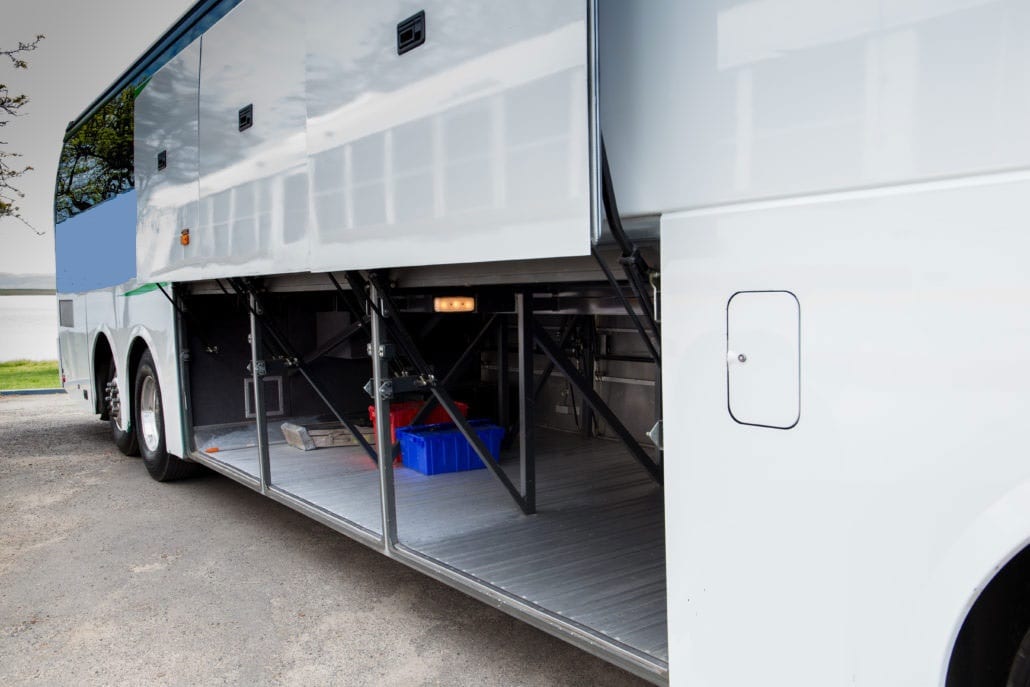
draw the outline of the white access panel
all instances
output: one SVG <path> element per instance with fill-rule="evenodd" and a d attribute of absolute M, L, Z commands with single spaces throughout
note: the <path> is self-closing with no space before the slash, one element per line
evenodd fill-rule
<path fill-rule="evenodd" d="M 196 256 L 180 244 L 180 231 L 197 227 L 198 175 L 198 136 L 197 117 L 200 44 L 198 39 L 155 73 L 137 96 L 134 107 L 135 137 L 134 150 L 135 186 L 137 193 L 137 223 L 136 246 L 137 278 L 141 281 L 180 278 L 188 273 L 190 263 L 195 262 Z"/>
<path fill-rule="evenodd" d="M 582 255 L 590 252 L 590 212 L 591 116 L 588 94 L 588 2 L 515 3 L 493 0 L 469 4 L 443 0 L 354 1 L 306 0 L 308 53 L 306 78 L 307 140 L 313 230 L 311 238 L 312 271 Z M 425 43 L 399 56 L 396 25 L 420 11 L 425 11 Z"/>
<path fill-rule="evenodd" d="M 304 126 L 304 38 L 303 3 L 286 3 L 275 0 L 245 0 L 204 34 L 200 84 L 199 223 L 191 238 L 190 252 L 205 264 L 197 278 L 290 272 L 307 270 L 307 180 Z M 251 107 L 251 127 L 241 127 L 241 109 Z"/>
<path fill-rule="evenodd" d="M 727 307 L 727 406 L 732 417 L 739 423 L 787 430 L 797 424 L 800 416 L 800 306 L 795 295 L 787 291 L 748 291 L 735 293 L 729 300 Z"/>
<path fill-rule="evenodd" d="M 679 213 L 662 217 L 663 392 L 670 676 L 673 685 L 769 684 L 808 686 L 904 687 L 942 684 L 955 634 L 977 594 L 1011 555 L 1025 547 L 1030 535 L 1030 462 L 1026 457 L 1030 378 L 1030 233 L 1030 172 L 1019 172 Z M 801 420 L 788 431 L 739 424 L 726 411 L 726 310 L 733 293 L 772 287 L 791 290 L 801 303 Z M 740 662 L 741 627 L 761 639 Z"/>
<path fill-rule="evenodd" d="M 674 0 L 599 0 L 601 120 L 620 209 L 626 215 L 665 212 L 739 201 L 945 177 L 1030 166 L 1030 42 L 1030 5 L 1024 0 Z"/>

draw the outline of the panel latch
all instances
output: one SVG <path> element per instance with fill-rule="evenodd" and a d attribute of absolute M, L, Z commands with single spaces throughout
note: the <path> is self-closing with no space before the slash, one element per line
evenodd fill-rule
<path fill-rule="evenodd" d="M 397 47 L 398 55 L 401 55 L 421 45 L 425 42 L 426 29 L 425 12 L 421 11 L 416 14 L 400 22 L 397 26 Z"/>

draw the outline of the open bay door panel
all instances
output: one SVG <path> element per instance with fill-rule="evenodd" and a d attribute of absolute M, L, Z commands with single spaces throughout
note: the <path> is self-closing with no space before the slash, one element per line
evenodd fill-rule
<path fill-rule="evenodd" d="M 493 0 L 465 5 L 443 0 L 421 2 L 244 0 L 159 73 L 143 94 L 137 154 L 153 193 L 140 194 L 140 276 L 186 280 L 294 272 L 424 265 L 584 255 L 590 251 L 596 107 L 593 103 L 592 15 L 586 2 L 511 3 Z"/>
<path fill-rule="evenodd" d="M 278 3 L 273 0 L 244 0 L 184 51 L 158 70 L 136 101 L 136 164 L 139 194 L 137 247 L 139 278 L 189 280 L 308 270 L 307 177 L 304 137 L 304 35 L 303 4 Z"/>
<path fill-rule="evenodd" d="M 198 196 L 198 137 L 197 114 L 201 41 L 197 40 L 157 71 L 137 92 L 134 107 L 134 170 L 137 193 L 137 223 L 136 244 L 137 278 L 141 281 L 182 278 L 193 270 L 198 258 L 183 243 L 182 232 L 197 226 Z"/>
<path fill-rule="evenodd" d="M 204 34 L 200 86 L 200 199 L 197 250 L 206 257 L 205 278 L 306 271 L 308 267 L 307 192 L 304 129 L 304 2 L 282 2 L 278 0 L 244 0 Z"/>
<path fill-rule="evenodd" d="M 591 111 L 588 78 L 588 3 L 580 1 L 512 3 L 502 0 L 462 3 L 443 0 L 385 2 L 373 1 L 307 0 L 308 48 L 306 80 L 307 132 L 314 230 L 311 239 L 311 270 L 370 268 L 580 255 L 590 251 Z"/>

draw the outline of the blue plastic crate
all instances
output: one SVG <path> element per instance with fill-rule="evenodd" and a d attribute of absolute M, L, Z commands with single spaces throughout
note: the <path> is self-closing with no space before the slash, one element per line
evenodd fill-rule
<path fill-rule="evenodd" d="M 401 427 L 396 429 L 401 446 L 402 460 L 404 465 L 423 474 L 430 475 L 486 468 L 470 444 L 453 423 Z M 496 461 L 505 430 L 484 420 L 471 420 L 471 424 Z"/>

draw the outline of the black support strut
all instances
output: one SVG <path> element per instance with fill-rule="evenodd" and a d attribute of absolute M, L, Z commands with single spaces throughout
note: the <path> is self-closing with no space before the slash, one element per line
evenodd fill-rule
<path fill-rule="evenodd" d="M 266 310 L 259 296 L 249 283 L 242 279 L 229 279 L 230 284 L 241 296 L 252 296 L 248 301 L 248 308 L 253 316 L 259 321 L 276 346 L 290 358 L 292 363 L 335 417 L 354 437 L 373 461 L 378 463 L 378 457 L 376 452 L 356 426 L 341 413 L 336 408 L 322 388 L 311 374 L 302 358 L 289 341 L 268 318 L 265 314 Z"/>
<path fill-rule="evenodd" d="M 592 384 L 583 378 L 573 363 L 538 322 L 533 322 L 533 338 L 547 356 L 561 372 L 579 391 L 585 403 L 589 404 L 595 413 L 601 417 L 621 439 L 633 456 L 658 484 L 662 484 L 663 478 L 661 469 L 644 450 L 616 415 L 594 390 Z"/>
<path fill-rule="evenodd" d="M 644 340 L 656 363 L 660 365 L 660 349 L 661 335 L 660 326 L 655 317 L 654 302 L 649 291 L 650 279 L 653 271 L 625 231 L 619 213 L 605 146 L 602 139 L 601 152 L 602 197 L 608 226 L 622 253 L 619 261 L 623 268 L 630 288 L 639 304 L 649 332 L 655 338 L 653 342 L 623 294 L 614 277 L 595 248 L 593 253 L 609 281 L 614 287 L 624 306 Z"/>
<path fill-rule="evenodd" d="M 475 352 L 489 333 L 497 326 L 498 316 L 493 314 L 484 325 L 438 385 L 446 388 L 468 363 Z M 420 425 L 438 403 L 434 395 L 428 399 L 418 411 L 411 421 L 411 425 Z M 395 459 L 400 453 L 400 442 L 393 444 L 393 455 Z"/>

